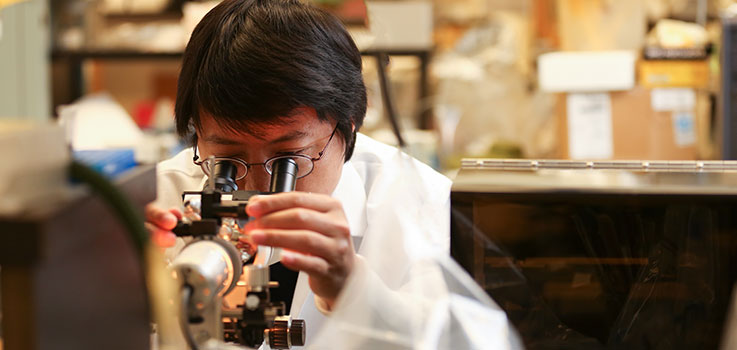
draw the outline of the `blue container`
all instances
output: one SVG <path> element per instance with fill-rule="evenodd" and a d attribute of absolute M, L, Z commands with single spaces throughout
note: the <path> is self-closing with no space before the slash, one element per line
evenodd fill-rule
<path fill-rule="evenodd" d="M 112 179 L 117 177 L 123 173 L 137 165 L 134 155 L 133 149 L 117 149 L 113 150 L 92 150 L 74 151 L 73 155 L 75 159 L 89 166 L 98 171 L 107 177 Z"/>

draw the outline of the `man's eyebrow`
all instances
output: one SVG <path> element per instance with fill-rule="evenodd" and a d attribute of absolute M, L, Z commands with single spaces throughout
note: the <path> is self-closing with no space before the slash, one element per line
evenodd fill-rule
<path fill-rule="evenodd" d="M 231 139 L 218 136 L 219 135 L 209 135 L 203 139 L 204 142 L 230 146 L 233 145 L 240 145 L 241 143 L 236 140 Z"/>
<path fill-rule="evenodd" d="M 275 144 L 284 142 L 291 141 L 302 138 L 311 134 L 301 130 L 294 130 L 278 137 L 270 142 Z M 239 145 L 242 143 L 237 140 L 219 136 L 217 135 L 208 135 L 203 140 L 204 142 L 211 143 L 228 146 Z M 264 138 L 258 137 L 260 139 Z"/>
<path fill-rule="evenodd" d="M 269 142 L 272 143 L 280 143 L 284 142 L 291 141 L 302 138 L 309 135 L 310 134 L 306 132 L 301 130 L 294 130 L 281 136 Z"/>

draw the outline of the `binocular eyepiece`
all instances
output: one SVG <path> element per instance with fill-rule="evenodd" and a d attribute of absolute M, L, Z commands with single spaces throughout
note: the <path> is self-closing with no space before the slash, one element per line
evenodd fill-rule
<path fill-rule="evenodd" d="M 230 161 L 222 160 L 215 162 L 210 173 L 213 175 L 214 189 L 226 193 L 233 192 L 238 189 L 237 185 L 235 181 L 237 174 L 237 166 Z"/>
<path fill-rule="evenodd" d="M 288 192 L 295 190 L 298 170 L 297 162 L 292 159 L 284 157 L 276 160 L 272 163 L 269 193 Z M 226 160 L 222 160 L 215 163 L 211 172 L 214 182 L 214 189 L 224 193 L 230 193 L 239 190 L 235 180 L 237 175 L 237 166 L 231 162 Z"/>

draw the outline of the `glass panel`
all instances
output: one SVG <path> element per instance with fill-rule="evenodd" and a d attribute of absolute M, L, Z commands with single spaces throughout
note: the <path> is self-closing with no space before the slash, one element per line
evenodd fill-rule
<path fill-rule="evenodd" d="M 711 190 L 737 175 L 724 173 L 716 177 L 696 175 L 682 176 L 623 171 L 609 173 L 606 179 L 628 178 L 628 182 L 610 181 L 599 187 L 573 191 L 558 188 L 556 177 L 574 178 L 582 173 L 559 172 L 512 173 L 521 179 L 498 188 L 497 177 L 489 177 L 483 190 L 473 191 L 467 188 L 452 193 L 452 254 L 497 303 L 505 310 L 529 349 L 565 348 L 570 349 L 622 348 L 633 349 L 674 349 L 719 348 L 733 285 L 737 279 L 737 255 L 732 253 L 737 242 L 737 197 L 734 190 L 715 194 Z M 672 176 L 678 177 L 681 187 L 662 186 Z M 645 179 L 658 185 L 639 188 L 637 184 Z M 534 186 L 523 183 L 534 178 Z"/>

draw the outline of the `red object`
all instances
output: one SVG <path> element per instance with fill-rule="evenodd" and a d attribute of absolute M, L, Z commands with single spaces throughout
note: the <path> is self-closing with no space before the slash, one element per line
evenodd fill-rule
<path fill-rule="evenodd" d="M 151 125 L 155 108 L 155 101 L 141 101 L 135 108 L 134 117 L 133 115 L 134 120 L 139 127 L 139 128 L 144 129 L 149 128 Z"/>

